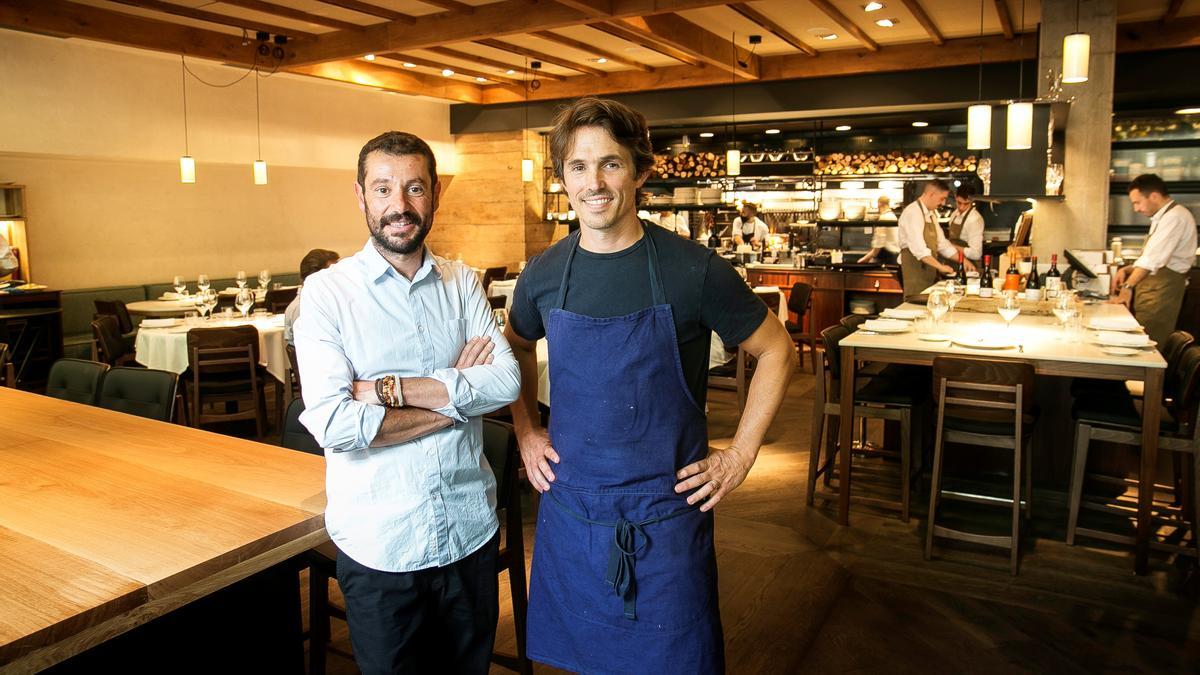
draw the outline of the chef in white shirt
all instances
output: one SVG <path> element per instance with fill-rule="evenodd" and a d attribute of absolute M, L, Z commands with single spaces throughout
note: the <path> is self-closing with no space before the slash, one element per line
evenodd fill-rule
<path fill-rule="evenodd" d="M 905 207 L 899 218 L 898 231 L 903 279 L 904 297 L 912 297 L 920 294 L 939 280 L 939 274 L 950 274 L 954 272 L 953 268 L 939 261 L 935 255 L 939 253 L 948 258 L 956 258 L 959 250 L 944 235 L 937 221 L 936 209 L 943 204 L 950 191 L 948 183 L 941 179 L 932 179 L 925 186 L 920 196 Z M 964 263 L 969 271 L 975 269 L 969 259 Z"/>
<path fill-rule="evenodd" d="M 672 211 L 664 211 L 660 213 L 658 222 L 661 227 L 674 232 L 685 239 L 690 238 L 690 230 L 687 213 L 682 211 L 678 212 Z"/>
<path fill-rule="evenodd" d="M 1136 212 L 1151 217 L 1150 229 L 1140 257 L 1131 265 L 1123 267 L 1114 275 L 1111 302 L 1128 304 L 1150 338 L 1161 344 L 1174 328 L 1181 308 L 1187 285 L 1187 276 L 1196 259 L 1197 239 L 1196 223 L 1192 213 L 1170 197 L 1166 183 L 1156 174 L 1144 174 L 1136 177 L 1129 185 L 1129 197 Z"/>
<path fill-rule="evenodd" d="M 761 219 L 757 218 L 758 206 L 752 203 L 746 202 L 741 206 L 740 217 L 734 219 L 732 227 L 732 233 L 735 246 L 744 243 L 748 243 L 753 247 L 758 248 L 764 243 L 769 233 L 769 228 Z"/>
<path fill-rule="evenodd" d="M 890 225 L 873 227 L 872 234 L 871 249 L 857 261 L 863 263 L 877 262 L 882 263 L 894 263 L 898 258 L 900 251 L 897 226 Z M 881 194 L 877 201 L 877 205 L 880 221 L 896 221 L 897 217 L 891 207 L 890 197 Z"/>
<path fill-rule="evenodd" d="M 964 184 L 959 187 L 955 195 L 956 207 L 949 220 L 949 239 L 951 243 L 963 250 L 964 257 L 976 264 L 982 259 L 983 251 L 983 240 L 985 224 L 982 216 L 976 208 L 974 203 L 975 191 L 971 185 Z"/>

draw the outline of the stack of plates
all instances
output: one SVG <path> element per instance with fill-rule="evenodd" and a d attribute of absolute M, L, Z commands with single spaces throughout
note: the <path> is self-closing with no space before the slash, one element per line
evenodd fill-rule
<path fill-rule="evenodd" d="M 719 188 L 703 188 L 698 191 L 700 203 L 705 205 L 722 204 L 722 190 Z"/>
<path fill-rule="evenodd" d="M 673 202 L 676 205 L 689 205 L 696 204 L 698 200 L 698 190 L 694 187 L 678 187 L 674 189 Z"/>
<path fill-rule="evenodd" d="M 1102 331 L 1097 334 L 1094 341 L 1101 346 L 1112 347 L 1137 348 L 1146 348 L 1154 346 L 1156 343 L 1143 333 L 1132 333 L 1108 331 Z"/>

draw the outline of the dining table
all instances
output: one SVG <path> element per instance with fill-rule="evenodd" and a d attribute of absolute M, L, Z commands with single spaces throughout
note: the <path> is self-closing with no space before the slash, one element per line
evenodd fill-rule
<path fill-rule="evenodd" d="M 189 313 L 194 313 L 198 311 L 192 299 L 186 298 L 160 299 L 130 302 L 126 304 L 126 308 L 130 315 L 166 318 L 173 317 L 183 317 Z"/>
<path fill-rule="evenodd" d="M 233 589 L 285 568 L 300 554 L 329 540 L 324 524 L 325 470 L 323 457 L 8 388 L 0 387 L 0 502 L 0 584 L 0 672 L 37 672 L 73 657 L 86 658 L 165 626 L 159 617 L 171 616 L 170 626 Z M 219 644 L 195 645 L 196 649 L 228 648 L 224 637 Z M 270 608 L 290 613 L 299 625 L 298 608 Z M 252 632 L 241 643 L 261 639 Z"/>
<path fill-rule="evenodd" d="M 1118 304 L 1100 303 L 1085 306 L 1077 326 L 1067 332 L 1051 315 L 1021 313 L 1007 328 L 997 312 L 965 311 L 960 307 L 953 314 L 953 323 L 943 316 L 941 329 L 921 336 L 914 328 L 889 334 L 860 328 L 841 341 L 839 469 L 843 477 L 850 473 L 855 372 L 858 362 L 931 366 L 934 358 L 945 355 L 1021 361 L 1031 364 L 1039 376 L 1074 377 L 1125 381 L 1132 380 L 1144 382 L 1143 428 L 1139 472 L 1135 572 L 1146 574 L 1153 521 L 1151 515 L 1161 414 L 1162 391 L 1166 361 L 1152 345 L 1115 356 L 1096 342 L 1100 333 L 1090 328 L 1099 325 L 1137 324 L 1127 308 Z M 840 489 L 837 520 L 842 526 L 849 523 L 850 491 Z M 924 312 L 925 306 L 904 302 L 896 314 Z"/>
<path fill-rule="evenodd" d="M 146 320 L 140 325 L 135 340 L 135 360 L 146 367 L 181 374 L 188 368 L 187 334 L 191 329 L 251 325 L 258 330 L 260 362 L 278 382 L 289 382 L 290 363 L 287 357 L 284 335 L 284 314 L 251 314 L 248 318 L 218 313 L 207 319 L 163 320 L 161 325 L 156 321 L 148 326 Z"/>

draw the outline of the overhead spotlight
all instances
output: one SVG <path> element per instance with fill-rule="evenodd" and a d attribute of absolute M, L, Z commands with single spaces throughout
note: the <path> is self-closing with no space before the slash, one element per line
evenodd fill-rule
<path fill-rule="evenodd" d="M 450 77 L 454 75 L 455 73 L 454 71 L 448 68 L 441 70 L 441 72 L 442 76 L 446 77 Z"/>
<path fill-rule="evenodd" d="M 928 122 L 920 121 L 915 121 L 911 123 L 913 127 L 923 128 L 928 126 Z"/>
<path fill-rule="evenodd" d="M 872 1 L 863 6 L 863 10 L 866 12 L 872 12 L 877 11 L 882 9 L 886 6 L 879 2 Z"/>
<path fill-rule="evenodd" d="M 405 62 L 401 65 L 406 68 L 415 68 L 416 64 L 409 62 Z"/>
<path fill-rule="evenodd" d="M 509 69 L 505 71 L 505 74 L 510 75 L 514 75 L 516 71 L 513 69 Z"/>
<path fill-rule="evenodd" d="M 595 59 L 595 63 L 600 64 L 604 64 L 608 62 L 608 59 L 604 57 L 600 57 Z"/>
<path fill-rule="evenodd" d="M 714 133 L 712 132 L 702 132 L 698 135 L 702 138 L 710 138 L 714 137 Z"/>
<path fill-rule="evenodd" d="M 853 128 L 849 125 L 840 125 L 835 127 L 836 132 L 837 131 L 848 131 L 852 129 Z"/>
<path fill-rule="evenodd" d="M 751 45 L 758 45 L 762 43 L 762 35 L 753 34 L 748 37 L 748 43 Z"/>
<path fill-rule="evenodd" d="M 370 54 L 366 54 L 363 58 L 367 61 L 375 61 L 376 57 L 375 54 L 371 53 Z"/>
<path fill-rule="evenodd" d="M 826 34 L 822 34 L 818 36 L 819 39 L 828 41 L 832 40 L 836 40 L 839 36 L 834 33 L 828 33 Z"/>
<path fill-rule="evenodd" d="M 481 83 L 485 83 L 489 80 L 483 77 L 475 77 L 476 81 Z"/>
<path fill-rule="evenodd" d="M 781 133 L 781 130 L 776 128 L 770 128 L 765 130 L 765 134 L 772 135 Z"/>
<path fill-rule="evenodd" d="M 285 35 L 276 34 L 273 40 L 276 45 L 286 45 L 288 41 L 288 37 Z"/>
<path fill-rule="evenodd" d="M 270 34 L 265 31 L 256 31 L 256 39 L 261 42 L 267 42 L 270 38 Z"/>
<path fill-rule="evenodd" d="M 875 20 L 875 24 L 880 27 L 889 28 L 894 27 L 898 21 L 897 19 L 884 18 L 886 19 Z"/>

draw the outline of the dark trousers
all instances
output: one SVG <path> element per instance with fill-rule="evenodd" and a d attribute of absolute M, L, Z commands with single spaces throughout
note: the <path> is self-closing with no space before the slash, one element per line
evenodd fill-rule
<path fill-rule="evenodd" d="M 337 562 L 337 579 L 345 600 L 351 640 L 356 661 L 363 675 L 402 673 L 486 673 L 489 667 L 498 616 L 498 586 L 496 565 L 499 537 L 499 531 L 489 542 L 467 557 L 450 565 L 403 573 L 379 571 L 364 566 L 339 551 Z"/>

